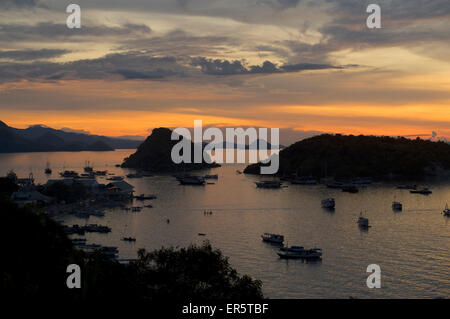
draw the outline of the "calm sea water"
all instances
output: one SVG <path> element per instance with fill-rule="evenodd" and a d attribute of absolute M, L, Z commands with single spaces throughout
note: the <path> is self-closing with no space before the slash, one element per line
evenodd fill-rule
<path fill-rule="evenodd" d="M 103 218 L 93 217 L 86 221 L 70 216 L 60 217 L 67 224 L 96 223 L 111 226 L 112 232 L 108 234 L 86 234 L 89 243 L 119 246 L 120 258 L 134 258 L 138 248 L 155 249 L 164 246 L 186 246 L 190 244 L 200 244 L 206 239 L 228 256 L 231 263 L 240 272 L 262 280 L 265 296 L 272 298 L 347 298 L 351 296 L 362 298 L 450 298 L 450 219 L 441 214 L 446 202 L 450 202 L 450 183 L 428 184 L 434 192 L 431 196 L 414 195 L 388 184 L 375 184 L 362 189 L 359 194 L 350 194 L 320 186 L 289 185 L 281 189 L 257 189 L 253 182 L 260 179 L 255 176 L 238 175 L 235 170 L 246 167 L 240 164 L 226 166 L 201 173 L 218 174 L 219 178 L 214 184 L 202 187 L 182 186 L 171 176 L 158 176 L 126 180 L 136 187 L 136 193 L 157 194 L 158 198 L 147 203 L 154 205 L 135 214 L 116 209 L 108 210 Z M 42 153 L 0 154 L 0 174 L 4 175 L 13 168 L 22 178 L 32 171 L 36 180 L 42 183 L 48 180 L 43 171 L 48 160 L 52 166 L 54 179 L 64 169 L 81 171 L 87 159 L 98 169 L 106 169 L 111 173 L 123 176 L 130 170 L 113 167 L 134 150 L 119 150 L 112 152 Z M 265 232 L 284 234 L 288 244 L 323 248 L 323 258 L 321 262 L 308 263 L 297 260 L 284 261 L 278 258 L 276 248 L 261 242 L 260 235 Z M 381 267 L 382 289 L 368 289 L 366 285 L 366 269 L 369 264 L 377 264 Z M 367 231 L 361 231 L 355 223 L 362 210 L 373 226 Z M 323 210 L 319 202 L 326 197 L 335 197 L 337 205 L 334 212 Z M 404 212 L 392 212 L 391 204 L 394 199 L 404 203 Z M 136 244 L 120 241 L 125 235 L 137 238 Z M 205 216 L 203 210 L 213 210 L 213 215 Z M 197 233 L 206 233 L 204 238 Z"/>

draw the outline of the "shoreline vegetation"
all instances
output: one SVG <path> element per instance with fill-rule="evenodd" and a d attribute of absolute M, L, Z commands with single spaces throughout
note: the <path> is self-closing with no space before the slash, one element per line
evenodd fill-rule
<path fill-rule="evenodd" d="M 3 187 L 0 201 L 1 213 L 3 222 L 0 226 L 0 245 L 6 258 L 2 262 L 1 279 L 1 291 L 8 291 L 8 299 L 33 300 L 97 301 L 126 300 L 135 301 L 199 299 L 203 300 L 238 299 L 251 300 L 262 299 L 261 281 L 253 279 L 246 275 L 240 276 L 230 265 L 227 257 L 223 256 L 220 250 L 214 248 L 207 242 L 200 246 L 192 245 L 186 248 L 163 248 L 149 252 L 139 248 L 137 260 L 125 265 L 110 259 L 100 251 L 93 254 L 88 254 L 76 248 L 64 231 L 63 227 L 44 213 L 34 210 L 30 207 L 20 208 L 8 200 Z M 81 289 L 67 289 L 66 280 L 69 275 L 65 270 L 69 264 L 78 264 L 81 269 Z M 17 236 L 17 228 L 10 225 L 20 225 L 21 235 Z"/>
<path fill-rule="evenodd" d="M 206 241 L 200 246 L 191 245 L 185 248 L 162 248 L 149 252 L 144 249 L 139 249 L 137 259 L 124 264 L 109 255 L 102 247 L 90 252 L 80 249 L 68 235 L 67 228 L 63 226 L 53 219 L 48 206 L 42 203 L 27 204 L 21 207 L 11 201 L 11 196 L 20 190 L 28 188 L 39 189 L 67 207 L 75 207 L 89 201 L 87 191 L 82 184 L 75 182 L 71 184 L 54 183 L 45 189 L 31 184 L 22 187 L 18 184 L 19 180 L 11 173 L 6 177 L 0 178 L 0 202 L 2 222 L 0 226 L 0 248 L 6 257 L 2 261 L 0 290 L 8 292 L 8 299 L 24 300 L 105 301 L 118 300 L 122 301 L 183 300 L 215 300 L 232 299 L 257 300 L 263 298 L 261 281 L 253 279 L 247 275 L 241 275 L 228 263 L 228 258 Z M 65 282 L 68 277 L 67 267 L 72 264 L 80 265 L 81 272 L 81 289 L 68 289 Z"/>
<path fill-rule="evenodd" d="M 319 179 L 324 178 L 346 179 L 362 176 L 379 180 L 408 179 L 422 179 L 428 177 L 450 177 L 450 144 L 443 142 L 434 142 L 426 140 L 388 137 L 341 135 L 324 134 L 299 141 L 280 151 L 279 156 L 280 168 L 276 176 L 281 177 L 302 177 L 306 176 Z M 262 162 L 246 166 L 244 173 L 249 174 L 259 175 Z"/>

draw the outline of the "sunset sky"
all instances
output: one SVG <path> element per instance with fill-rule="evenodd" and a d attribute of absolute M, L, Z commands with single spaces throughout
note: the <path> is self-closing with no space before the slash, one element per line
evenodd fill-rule
<path fill-rule="evenodd" d="M 282 129 L 282 144 L 321 132 L 387 135 L 421 135 L 436 132 L 438 136 L 450 138 L 450 0 L 112 0 L 0 0 L 0 119 L 11 126 L 24 128 L 32 124 L 42 124 L 57 128 L 69 128 L 97 134 L 116 136 L 135 135 L 146 136 L 153 127 L 191 127 L 197 118 L 209 126 L 242 126 L 277 127 Z M 82 11 L 82 29 L 68 29 L 66 25 L 66 6 L 71 3 L 80 4 Z M 368 29 L 366 8 L 369 3 L 378 3 L 382 11 L 382 29 Z"/>

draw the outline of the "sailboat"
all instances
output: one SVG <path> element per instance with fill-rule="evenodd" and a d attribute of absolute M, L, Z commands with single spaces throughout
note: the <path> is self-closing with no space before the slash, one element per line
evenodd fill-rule
<path fill-rule="evenodd" d="M 362 211 L 360 214 L 359 220 L 358 218 L 357 225 L 358 223 L 359 227 L 363 228 L 367 228 L 371 227 L 369 225 L 369 219 L 364 217 L 363 216 Z"/>
<path fill-rule="evenodd" d="M 91 166 L 89 161 L 86 161 L 85 164 L 84 171 L 87 173 L 92 173 L 93 171 L 93 167 Z"/>
<path fill-rule="evenodd" d="M 52 174 L 52 170 L 51 170 L 49 162 L 47 161 L 46 167 L 45 170 L 45 174 L 49 175 Z"/>
<path fill-rule="evenodd" d="M 444 209 L 443 213 L 445 216 L 449 216 L 450 218 L 450 207 L 449 209 L 448 204 L 446 204 L 446 208 Z"/>

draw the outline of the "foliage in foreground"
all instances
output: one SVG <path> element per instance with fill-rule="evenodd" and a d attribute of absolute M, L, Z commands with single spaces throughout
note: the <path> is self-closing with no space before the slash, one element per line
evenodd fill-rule
<path fill-rule="evenodd" d="M 138 260 L 130 265 L 123 265 L 108 259 L 100 253 L 88 257 L 81 251 L 75 249 L 59 224 L 43 214 L 36 214 L 27 209 L 21 209 L 9 202 L 4 201 L 0 203 L 2 223 L 0 225 L 0 246 L 3 256 L 0 271 L 0 290 L 7 292 L 10 298 L 53 300 L 57 299 L 74 300 L 123 300 L 192 299 L 262 299 L 261 282 L 246 276 L 239 276 L 219 250 L 215 250 L 207 243 L 200 247 L 194 246 L 181 249 L 168 248 L 149 252 L 140 249 Z M 68 289 L 66 285 L 66 267 L 73 263 L 81 266 L 82 289 Z"/>

